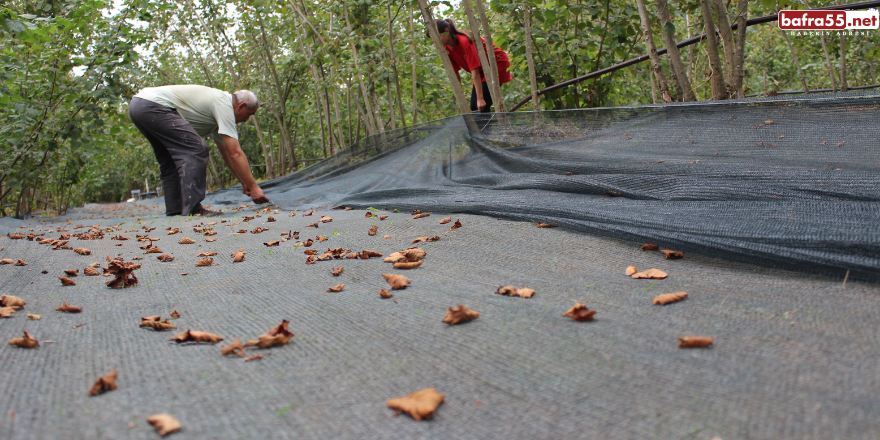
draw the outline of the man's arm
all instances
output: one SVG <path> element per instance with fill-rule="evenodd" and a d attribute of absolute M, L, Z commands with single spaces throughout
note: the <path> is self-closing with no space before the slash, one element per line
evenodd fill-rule
<path fill-rule="evenodd" d="M 247 159 L 240 146 L 238 140 L 226 135 L 222 135 L 223 142 L 215 141 L 217 144 L 225 163 L 242 185 L 244 193 L 249 195 L 255 203 L 268 203 L 269 201 L 255 181 L 251 172 Z"/>
<path fill-rule="evenodd" d="M 476 93 L 477 101 L 477 110 L 481 112 L 486 107 L 486 103 L 483 95 L 482 78 L 482 69 L 479 67 L 471 71 L 472 79 L 474 88 Z"/>

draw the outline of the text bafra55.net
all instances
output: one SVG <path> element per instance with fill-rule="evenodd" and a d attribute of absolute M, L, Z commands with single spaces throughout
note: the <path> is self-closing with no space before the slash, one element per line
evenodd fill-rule
<path fill-rule="evenodd" d="M 778 27 L 783 30 L 833 30 L 856 29 L 878 29 L 880 25 L 880 16 L 877 9 L 869 9 L 858 11 L 847 10 L 843 11 L 835 10 L 814 10 L 808 11 L 786 10 L 780 11 L 778 15 Z"/>

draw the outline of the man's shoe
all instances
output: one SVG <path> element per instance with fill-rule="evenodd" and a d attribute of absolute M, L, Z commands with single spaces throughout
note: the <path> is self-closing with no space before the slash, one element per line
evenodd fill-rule
<path fill-rule="evenodd" d="M 202 208 L 200 212 L 197 214 L 203 217 L 218 217 L 222 215 L 222 211 L 215 211 L 207 209 Z"/>

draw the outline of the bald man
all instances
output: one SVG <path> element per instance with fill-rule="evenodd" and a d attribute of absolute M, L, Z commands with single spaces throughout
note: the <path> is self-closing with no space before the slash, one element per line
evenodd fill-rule
<path fill-rule="evenodd" d="M 199 85 L 170 85 L 166 86 L 145 88 L 132 98 L 129 108 L 130 116 L 134 124 L 150 143 L 160 166 L 167 216 L 198 214 L 211 217 L 220 213 L 204 209 L 201 204 L 206 192 L 206 173 L 209 155 L 209 148 L 203 137 L 212 136 L 227 166 L 242 185 L 243 193 L 251 197 L 255 203 L 265 203 L 269 201 L 253 177 L 246 157 L 239 144 L 236 124 L 247 121 L 259 109 L 259 102 L 254 94 L 246 89 L 231 93 Z"/>

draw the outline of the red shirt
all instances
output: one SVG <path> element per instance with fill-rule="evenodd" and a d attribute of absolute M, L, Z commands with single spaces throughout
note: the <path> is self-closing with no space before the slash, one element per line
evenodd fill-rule
<path fill-rule="evenodd" d="M 459 44 L 453 47 L 445 46 L 454 70 L 458 71 L 463 69 L 469 72 L 482 67 L 479 58 L 476 46 L 465 34 L 456 35 Z M 493 44 L 494 54 L 498 67 L 499 79 L 502 84 L 513 80 L 508 70 L 510 63 L 507 54 L 502 50 Z M 486 79 L 481 70 L 480 75 L 484 83 Z M 485 49 L 485 39 L 481 38 Z"/>

